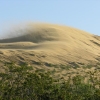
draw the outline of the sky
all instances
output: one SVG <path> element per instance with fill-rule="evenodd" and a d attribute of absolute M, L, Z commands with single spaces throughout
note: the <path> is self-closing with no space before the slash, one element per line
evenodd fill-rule
<path fill-rule="evenodd" d="M 29 22 L 42 22 L 58 24 L 69 26 L 88 32 L 93 34 L 98 35 L 100 36 L 100 0 L 0 0 L 0 36 L 4 35 L 3 31 L 7 29 L 10 26 L 18 23 Z"/>

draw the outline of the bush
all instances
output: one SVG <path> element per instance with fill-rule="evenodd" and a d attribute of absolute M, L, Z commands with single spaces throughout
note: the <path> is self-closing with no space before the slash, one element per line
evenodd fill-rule
<path fill-rule="evenodd" d="M 61 79 L 55 79 L 51 76 L 50 72 L 42 72 L 39 70 L 34 71 L 31 66 L 29 66 L 26 64 L 19 66 L 12 63 L 8 64 L 5 64 L 4 69 L 4 73 L 0 73 L 0 100 L 100 100 L 100 80 L 98 80 L 92 75 L 94 75 L 93 73 L 89 73 L 90 77 L 90 79 L 87 84 L 86 82 L 85 84 L 84 79 L 82 76 L 78 75 L 73 77 L 74 78 L 69 77 L 69 78 L 66 82 L 63 78 Z M 94 84 L 95 83 L 97 84 Z"/>

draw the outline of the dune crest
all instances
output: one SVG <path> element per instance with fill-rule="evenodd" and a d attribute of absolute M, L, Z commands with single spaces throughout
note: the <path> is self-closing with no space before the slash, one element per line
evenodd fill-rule
<path fill-rule="evenodd" d="M 24 62 L 25 61 L 31 63 L 38 62 L 40 61 L 45 64 L 45 63 L 62 64 L 66 64 L 74 62 L 80 64 L 86 64 L 90 63 L 99 62 L 100 60 L 100 38 L 99 36 L 95 36 L 89 33 L 73 28 L 65 26 L 56 25 L 50 24 L 32 24 L 32 23 L 27 25 L 27 30 L 26 28 L 23 35 L 5 39 L 0 40 L 0 56 L 1 56 L 0 60 L 5 61 L 6 61 Z"/>

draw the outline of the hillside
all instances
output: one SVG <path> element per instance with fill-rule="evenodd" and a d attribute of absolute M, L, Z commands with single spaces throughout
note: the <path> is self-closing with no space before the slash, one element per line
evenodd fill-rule
<path fill-rule="evenodd" d="M 29 23 L 31 24 L 28 24 L 26 29 L 22 32 L 24 33 L 15 37 L 8 38 L 0 40 L 0 59 L 1 63 L 6 61 L 7 62 L 11 61 L 19 63 L 28 62 L 26 63 L 40 65 L 40 62 L 43 66 L 47 66 L 50 64 L 68 64 L 72 65 L 76 64 L 80 65 L 89 64 L 94 64 L 99 62 L 100 60 L 100 37 L 91 34 L 77 29 L 65 26 L 56 25 L 50 24 L 35 24 Z"/>

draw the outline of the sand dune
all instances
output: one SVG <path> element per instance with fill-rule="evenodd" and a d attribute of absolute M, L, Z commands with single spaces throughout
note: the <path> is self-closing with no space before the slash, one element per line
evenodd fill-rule
<path fill-rule="evenodd" d="M 48 63 L 57 64 L 70 64 L 74 62 L 78 64 L 87 64 L 96 63 L 100 61 L 100 38 L 99 36 L 95 36 L 89 33 L 73 28 L 65 26 L 56 25 L 50 24 L 32 24 L 32 23 L 27 25 L 27 29 L 25 29 L 25 33 L 20 36 L 13 37 L 5 39 L 0 40 L 0 61 L 8 61 L 23 62 L 27 62 L 31 64 L 34 63 L 40 62 L 44 64 Z"/>

